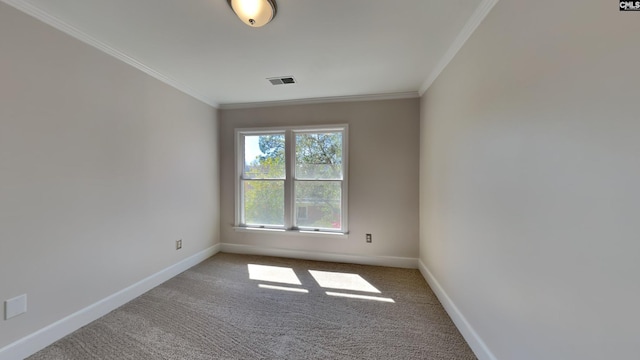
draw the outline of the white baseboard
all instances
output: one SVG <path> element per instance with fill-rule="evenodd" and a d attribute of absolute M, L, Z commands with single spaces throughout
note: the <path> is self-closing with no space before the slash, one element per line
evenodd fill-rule
<path fill-rule="evenodd" d="M 418 258 L 411 258 L 384 256 L 369 256 L 329 253 L 285 249 L 225 243 L 221 243 L 221 252 L 256 255 L 280 257 L 332 262 L 337 262 L 368 265 L 418 269 Z"/>
<path fill-rule="evenodd" d="M 7 360 L 20 360 L 31 355 L 63 337 L 119 307 L 166 281 L 212 256 L 220 251 L 221 244 L 216 244 L 158 272 L 93 304 L 70 315 L 27 336 L 0 349 L 0 359 Z"/>
<path fill-rule="evenodd" d="M 495 356 L 473 328 L 451 299 L 444 290 L 440 284 L 423 262 L 418 260 L 419 270 L 439 300 L 454 323 L 469 345 L 479 360 L 498 360 Z"/>

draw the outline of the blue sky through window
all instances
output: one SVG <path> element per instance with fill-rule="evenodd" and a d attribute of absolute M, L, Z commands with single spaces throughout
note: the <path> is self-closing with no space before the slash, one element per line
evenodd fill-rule
<path fill-rule="evenodd" d="M 245 164 L 250 164 L 258 156 L 263 154 L 259 147 L 259 136 L 245 136 Z"/>

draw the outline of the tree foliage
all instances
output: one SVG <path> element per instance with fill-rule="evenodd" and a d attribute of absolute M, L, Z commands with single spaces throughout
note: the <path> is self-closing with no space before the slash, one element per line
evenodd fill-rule
<path fill-rule="evenodd" d="M 262 154 L 257 157 L 258 162 L 263 162 L 269 160 L 279 164 L 285 164 L 285 137 L 280 134 L 276 135 L 263 135 L 259 137 L 259 147 Z"/>

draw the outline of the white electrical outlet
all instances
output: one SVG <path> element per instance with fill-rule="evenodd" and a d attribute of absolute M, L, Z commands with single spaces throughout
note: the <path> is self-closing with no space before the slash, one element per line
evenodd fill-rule
<path fill-rule="evenodd" d="M 24 294 L 5 301 L 5 320 L 7 320 L 24 313 L 27 311 L 27 296 L 28 295 Z"/>

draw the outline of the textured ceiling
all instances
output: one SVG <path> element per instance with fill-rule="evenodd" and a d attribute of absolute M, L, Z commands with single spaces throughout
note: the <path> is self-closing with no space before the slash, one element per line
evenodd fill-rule
<path fill-rule="evenodd" d="M 249 28 L 237 18 L 224 0 L 2 0 L 126 61 L 194 96 L 215 106 L 232 104 L 378 95 L 393 97 L 416 95 L 434 77 L 461 37 L 465 39 L 475 27 L 468 24 L 481 21 L 482 7 L 490 9 L 488 0 L 277 0 L 278 12 L 273 22 L 259 29 Z M 273 86 L 265 78 L 285 75 L 295 77 L 298 84 Z"/>

